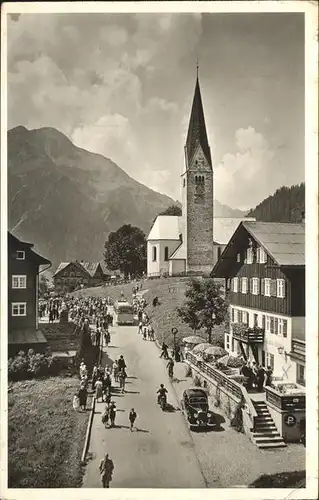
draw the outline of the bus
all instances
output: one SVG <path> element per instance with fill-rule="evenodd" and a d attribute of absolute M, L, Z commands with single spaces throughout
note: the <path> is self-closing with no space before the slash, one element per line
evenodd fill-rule
<path fill-rule="evenodd" d="M 134 325 L 135 321 L 134 317 L 134 313 L 132 305 L 126 301 L 117 301 L 114 305 L 114 310 L 115 322 L 119 325 L 129 324 Z"/>

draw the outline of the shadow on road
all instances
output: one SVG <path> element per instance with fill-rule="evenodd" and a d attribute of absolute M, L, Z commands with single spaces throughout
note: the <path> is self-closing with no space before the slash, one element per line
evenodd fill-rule
<path fill-rule="evenodd" d="M 220 427 L 222 423 L 225 423 L 225 418 L 220 414 L 212 412 L 213 417 L 215 424 L 216 422 L 216 427 Z"/>
<path fill-rule="evenodd" d="M 150 433 L 150 431 L 149 430 L 137 428 L 135 427 L 133 432 L 139 432 L 146 433 Z M 125 425 L 116 425 L 113 427 L 128 429 L 130 429 L 130 427 Z"/>
<path fill-rule="evenodd" d="M 129 391 L 125 390 L 125 393 L 128 394 L 140 394 L 140 392 L 138 391 Z"/>
<path fill-rule="evenodd" d="M 137 379 L 137 377 L 133 376 L 128 376 L 127 379 Z"/>
<path fill-rule="evenodd" d="M 172 404 L 168 403 L 167 402 L 164 412 L 171 413 L 173 413 L 179 410 L 177 409 L 179 408 L 175 408 Z"/>

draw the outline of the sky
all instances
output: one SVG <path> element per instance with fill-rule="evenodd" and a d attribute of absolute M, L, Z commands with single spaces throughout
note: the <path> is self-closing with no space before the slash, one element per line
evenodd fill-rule
<path fill-rule="evenodd" d="M 131 176 L 151 188 L 180 200 L 180 177 L 184 164 L 184 148 L 196 78 L 196 61 L 199 60 L 199 77 L 208 136 L 213 160 L 215 196 L 221 203 L 244 210 L 254 207 L 281 186 L 304 182 L 304 18 L 302 14 L 271 13 L 209 14 L 10 14 L 8 20 L 8 129 L 22 124 L 29 129 L 47 126 L 56 128 L 65 134 L 78 146 L 110 158 Z"/>

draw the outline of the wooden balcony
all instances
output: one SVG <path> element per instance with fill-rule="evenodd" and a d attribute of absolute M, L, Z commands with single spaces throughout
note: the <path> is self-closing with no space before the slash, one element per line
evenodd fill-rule
<path fill-rule="evenodd" d="M 249 327 L 243 323 L 233 323 L 232 326 L 233 337 L 234 339 L 248 344 L 252 344 L 256 343 L 261 344 L 264 342 L 264 329 L 257 327 Z"/>
<path fill-rule="evenodd" d="M 291 350 L 289 354 L 290 357 L 294 359 L 299 360 L 304 362 L 305 360 L 305 346 L 306 348 L 305 341 L 304 341 L 297 339 L 292 339 Z"/>

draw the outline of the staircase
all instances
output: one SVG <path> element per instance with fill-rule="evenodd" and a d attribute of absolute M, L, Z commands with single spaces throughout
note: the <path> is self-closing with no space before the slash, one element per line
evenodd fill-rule
<path fill-rule="evenodd" d="M 253 441 L 258 447 L 262 449 L 277 448 L 281 448 L 286 446 L 286 444 L 281 437 L 271 416 L 266 403 L 263 401 L 252 401 L 258 416 L 255 419 L 255 427 L 252 436 Z"/>

